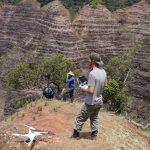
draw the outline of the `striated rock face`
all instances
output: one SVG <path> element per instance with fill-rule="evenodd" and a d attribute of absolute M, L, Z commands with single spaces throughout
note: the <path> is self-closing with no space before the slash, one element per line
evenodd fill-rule
<path fill-rule="evenodd" d="M 127 40 L 123 34 L 123 31 L 117 21 L 112 15 L 110 11 L 104 6 L 100 5 L 98 5 L 96 9 L 92 9 L 91 7 L 87 5 L 81 10 L 79 14 L 76 18 L 73 23 L 73 26 L 79 35 L 80 35 L 89 51 L 95 51 L 101 54 L 102 58 L 104 61 L 108 61 L 111 57 L 117 55 L 118 53 L 119 52 L 126 48 L 129 48 L 130 46 L 128 39 Z"/>
<path fill-rule="evenodd" d="M 136 53 L 134 60 L 133 80 L 129 82 L 129 89 L 130 95 L 134 96 L 135 98 L 132 105 L 133 110 L 137 112 L 144 118 L 147 118 L 148 121 L 150 121 L 149 111 L 150 107 L 150 5 L 149 5 L 143 1 L 139 3 L 125 9 L 119 10 L 114 13 L 117 19 L 119 24 L 123 25 L 126 29 L 126 30 L 134 35 L 141 47 Z"/>
<path fill-rule="evenodd" d="M 131 107 L 150 122 L 150 118 L 147 113 L 150 107 L 149 91 L 150 87 L 149 83 L 150 69 L 150 49 L 150 6 L 143 1 L 130 7 L 116 11 L 113 14 L 103 6 L 99 4 L 94 10 L 88 5 L 81 9 L 79 13 L 73 22 L 70 21 L 68 12 L 60 2 L 56 0 L 41 8 L 39 3 L 35 0 L 24 0 L 16 6 L 6 5 L 0 5 L 0 56 L 7 52 L 9 50 L 16 46 L 21 47 L 24 51 L 31 50 L 38 52 L 44 55 L 55 52 L 59 52 L 64 54 L 71 59 L 82 69 L 87 68 L 88 62 L 88 56 L 91 51 L 95 51 L 101 54 L 102 59 L 106 62 L 113 56 L 117 55 L 119 52 L 131 47 L 130 39 L 125 36 L 126 32 L 132 33 L 136 38 L 141 46 L 134 59 L 134 71 L 133 80 L 130 82 L 129 87 L 130 94 L 135 97 Z"/>
<path fill-rule="evenodd" d="M 0 54 L 2 55 L 14 46 L 18 46 L 26 50 L 34 50 L 43 54 L 46 54 L 54 52 L 60 52 L 64 54 L 68 57 L 76 61 L 81 58 L 86 56 L 86 48 L 84 44 L 80 38 L 76 34 L 72 28 L 70 24 L 69 16 L 67 11 L 62 5 L 59 1 L 55 1 L 44 7 L 41 9 L 39 3 L 35 0 L 32 1 L 28 0 L 24 0 L 23 2 L 16 6 L 11 6 L 7 5 L 1 6 L 0 13 Z"/>

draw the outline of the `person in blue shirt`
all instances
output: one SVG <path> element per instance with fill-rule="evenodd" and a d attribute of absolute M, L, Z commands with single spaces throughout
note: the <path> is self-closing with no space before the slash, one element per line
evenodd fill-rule
<path fill-rule="evenodd" d="M 70 100 L 71 98 L 71 103 L 72 103 L 74 99 L 74 95 L 75 81 L 74 73 L 71 71 L 68 73 L 67 72 L 67 77 L 65 81 L 68 85 L 68 88 L 64 90 L 60 96 L 60 98 L 63 98 L 63 100 L 66 100 L 66 96 L 69 92 Z"/>

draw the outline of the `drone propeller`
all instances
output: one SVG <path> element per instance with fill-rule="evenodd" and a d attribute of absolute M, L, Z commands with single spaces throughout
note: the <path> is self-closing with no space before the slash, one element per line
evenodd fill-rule
<path fill-rule="evenodd" d="M 19 134 L 12 134 L 15 136 L 22 136 Z"/>
<path fill-rule="evenodd" d="M 34 130 L 36 129 L 32 127 L 25 124 L 23 125 L 25 126 L 32 130 Z"/>
<path fill-rule="evenodd" d="M 24 140 L 28 139 L 29 138 L 25 135 L 21 134 L 13 134 L 13 135 L 18 137 Z"/>

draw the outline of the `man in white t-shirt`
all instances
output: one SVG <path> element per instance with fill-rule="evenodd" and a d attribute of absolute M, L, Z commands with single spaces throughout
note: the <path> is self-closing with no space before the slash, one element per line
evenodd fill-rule
<path fill-rule="evenodd" d="M 96 139 L 97 136 L 99 123 L 98 122 L 98 114 L 102 105 L 103 101 L 102 100 L 102 93 L 105 86 L 107 86 L 107 76 L 105 70 L 101 67 L 99 66 L 102 66 L 103 62 L 102 62 L 99 54 L 93 52 L 93 53 L 90 54 L 90 57 L 89 61 L 91 69 L 92 69 L 90 73 L 89 74 L 87 86 L 81 86 L 79 87 L 82 92 L 86 92 L 86 96 L 84 102 L 81 107 L 79 112 L 76 118 L 76 122 L 72 137 L 73 138 L 79 138 L 79 134 L 81 130 L 83 125 L 88 118 L 90 119 L 92 133 L 91 134 L 91 138 L 92 140 Z"/>

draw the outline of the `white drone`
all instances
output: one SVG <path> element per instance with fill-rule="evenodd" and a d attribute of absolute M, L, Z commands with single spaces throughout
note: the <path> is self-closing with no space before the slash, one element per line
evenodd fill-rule
<path fill-rule="evenodd" d="M 28 127 L 29 128 L 29 132 L 26 134 L 12 134 L 15 136 L 22 138 L 26 144 L 28 144 L 29 147 L 36 139 L 34 138 L 39 135 L 46 134 L 50 133 L 48 132 L 44 132 L 34 131 L 32 131 L 37 129 L 34 128 L 24 124 L 24 126 Z"/>

